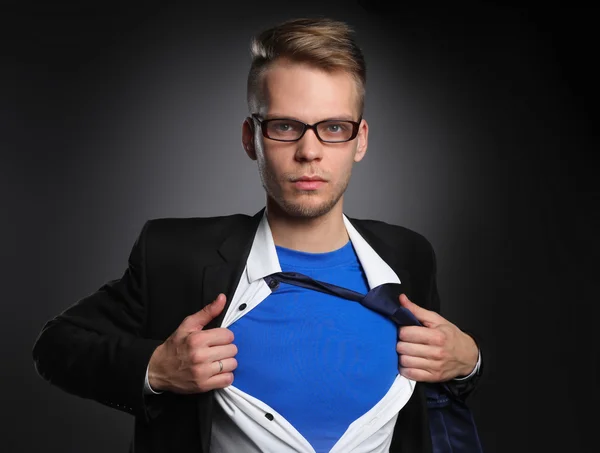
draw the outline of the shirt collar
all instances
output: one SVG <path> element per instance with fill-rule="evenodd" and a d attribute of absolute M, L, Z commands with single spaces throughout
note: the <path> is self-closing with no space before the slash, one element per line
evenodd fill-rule
<path fill-rule="evenodd" d="M 256 232 L 250 253 L 247 260 L 246 275 L 249 283 L 274 273 L 282 271 L 278 258 L 270 227 L 268 223 L 266 210 L 265 210 Z M 385 283 L 400 283 L 400 279 L 390 266 L 383 260 L 353 226 L 344 213 L 343 220 L 349 236 L 368 281 L 370 289 Z"/>

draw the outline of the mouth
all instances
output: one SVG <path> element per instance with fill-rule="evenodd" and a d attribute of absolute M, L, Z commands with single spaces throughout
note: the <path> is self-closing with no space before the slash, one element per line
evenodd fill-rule
<path fill-rule="evenodd" d="M 295 187 L 301 190 L 317 190 L 327 182 L 318 177 L 303 177 L 293 181 Z"/>
<path fill-rule="evenodd" d="M 295 179 L 292 181 L 297 182 L 305 181 L 309 182 L 316 181 L 324 182 L 326 181 L 322 178 L 318 176 L 304 176 Z"/>

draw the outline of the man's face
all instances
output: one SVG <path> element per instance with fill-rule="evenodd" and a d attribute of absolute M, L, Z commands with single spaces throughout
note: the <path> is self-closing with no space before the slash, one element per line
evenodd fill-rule
<path fill-rule="evenodd" d="M 267 194 L 267 205 L 269 209 L 276 209 L 289 216 L 311 218 L 322 216 L 338 205 L 341 210 L 343 195 L 349 182 L 353 163 L 362 160 L 367 148 L 368 126 L 364 119 L 361 123 L 358 136 L 353 140 L 342 143 L 323 143 L 316 136 L 313 130 L 308 129 L 302 138 L 295 142 L 279 142 L 262 136 L 260 125 L 254 120 L 246 120 L 243 130 L 243 144 L 249 156 L 257 161 L 262 184 Z M 358 120 L 358 106 L 355 81 L 349 74 L 342 72 L 329 73 L 303 64 L 280 61 L 270 67 L 263 79 L 263 98 L 258 113 L 261 119 L 278 118 L 294 119 L 310 124 L 329 119 L 338 119 Z M 325 180 L 315 188 L 308 188 L 296 180 L 304 176 L 317 176 Z"/>

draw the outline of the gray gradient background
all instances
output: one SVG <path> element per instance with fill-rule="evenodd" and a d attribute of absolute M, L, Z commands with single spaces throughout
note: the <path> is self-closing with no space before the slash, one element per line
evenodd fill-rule
<path fill-rule="evenodd" d="M 451 322 L 480 332 L 491 353 L 486 361 L 486 380 L 471 400 L 486 452 L 592 452 L 592 420 L 581 411 L 598 404 L 598 340 L 593 331 L 597 321 L 598 195 L 592 159 L 597 148 L 597 70 L 592 70 L 594 10 L 509 9 L 490 5 L 431 9 L 403 6 L 396 13 L 379 2 L 247 2 L 223 2 L 213 7 L 167 7 L 151 2 L 134 8 L 112 3 L 75 8 L 65 3 L 24 7 L 9 3 L 0 9 L 2 64 L 0 96 L 2 291 L 0 326 L 4 351 L 0 384 L 0 450 L 8 452 L 126 452 L 133 426 L 131 416 L 64 393 L 36 376 L 30 348 L 45 321 L 123 273 L 133 241 L 148 218 L 253 214 L 263 206 L 264 195 L 254 162 L 245 157 L 240 140 L 241 124 L 246 115 L 245 90 L 250 35 L 280 20 L 302 15 L 324 15 L 348 21 L 355 28 L 369 66 L 365 117 L 371 126 L 367 157 L 355 166 L 345 203 L 346 215 L 404 225 L 426 235 L 437 252 L 443 313 Z"/>

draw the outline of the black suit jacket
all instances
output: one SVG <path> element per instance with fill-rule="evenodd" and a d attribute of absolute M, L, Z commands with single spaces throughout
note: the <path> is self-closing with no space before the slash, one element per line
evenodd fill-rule
<path fill-rule="evenodd" d="M 103 285 L 99 290 L 79 301 L 45 324 L 33 347 L 34 364 L 40 376 L 69 393 L 93 400 L 135 416 L 135 427 L 130 453 L 209 453 L 213 392 L 185 395 L 166 392 L 159 395 L 145 395 L 143 389 L 146 369 L 153 351 L 179 326 L 183 319 L 213 301 L 220 292 L 226 294 L 229 305 L 246 263 L 264 208 L 253 216 L 239 214 L 222 217 L 154 219 L 146 222 L 132 249 L 124 275 Z M 359 233 L 400 277 L 408 297 L 422 307 L 439 312 L 440 305 L 436 283 L 436 264 L 434 252 L 429 242 L 421 235 L 408 229 L 378 221 L 348 218 Z M 423 385 L 418 383 L 413 395 L 398 416 L 390 452 L 425 453 L 432 451 Z M 478 380 L 478 376 L 452 388 L 463 397 L 471 392 Z M 220 326 L 226 309 L 206 329 Z"/>

